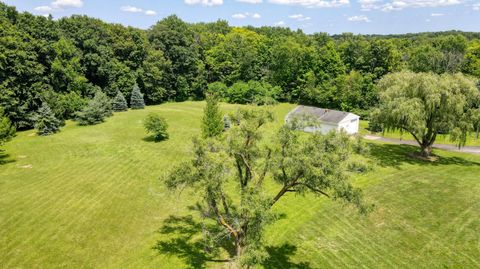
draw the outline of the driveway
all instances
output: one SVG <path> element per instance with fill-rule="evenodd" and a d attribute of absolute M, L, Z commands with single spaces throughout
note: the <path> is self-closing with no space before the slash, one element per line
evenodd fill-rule
<path fill-rule="evenodd" d="M 438 144 L 434 144 L 433 147 L 435 148 L 444 150 L 449 151 L 460 152 L 464 153 L 479 154 L 480 156 L 480 147 L 478 146 L 466 146 L 459 149 L 458 147 L 454 145 Z M 418 146 L 418 142 L 417 144 L 416 141 L 407 140 L 403 140 L 383 137 L 371 135 L 365 135 L 364 138 L 368 140 L 379 141 L 397 144 L 409 145 Z"/>

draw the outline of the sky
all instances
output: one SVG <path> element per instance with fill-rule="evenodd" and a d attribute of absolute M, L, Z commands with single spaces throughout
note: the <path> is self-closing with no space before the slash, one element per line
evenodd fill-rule
<path fill-rule="evenodd" d="M 275 26 L 288 27 L 292 29 L 302 29 L 305 33 L 324 32 L 332 34 L 347 32 L 366 34 L 395 34 L 434 31 L 459 30 L 480 32 L 480 0 L 167 0 L 2 0 L 8 4 L 16 6 L 19 11 L 26 11 L 39 15 L 51 14 L 55 18 L 77 14 L 83 14 L 110 22 L 119 23 L 146 29 L 165 17 L 174 14 L 188 22 L 211 22 L 221 19 L 227 20 L 231 26 Z"/>

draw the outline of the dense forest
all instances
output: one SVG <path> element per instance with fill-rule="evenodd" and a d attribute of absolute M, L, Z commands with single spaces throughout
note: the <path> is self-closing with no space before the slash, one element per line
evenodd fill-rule
<path fill-rule="evenodd" d="M 148 105 L 162 102 L 203 99 L 207 90 L 213 91 L 226 101 L 234 103 L 262 103 L 280 101 L 295 102 L 353 111 L 365 116 L 377 101 L 375 82 L 388 73 L 407 69 L 417 72 L 460 72 L 480 78 L 480 33 L 448 32 L 382 36 L 367 36 L 348 33 L 333 36 L 323 33 L 308 35 L 299 30 L 277 27 L 232 27 L 222 20 L 211 23 L 187 23 L 174 15 L 165 18 L 146 30 L 109 23 L 86 16 L 74 16 L 58 19 L 17 12 L 15 8 L 0 2 L 0 104 L 5 114 L 18 129 L 32 128 L 36 112 L 46 103 L 59 120 L 71 119 L 99 90 L 113 99 L 120 91 L 128 101 L 133 88 L 138 85 Z"/>

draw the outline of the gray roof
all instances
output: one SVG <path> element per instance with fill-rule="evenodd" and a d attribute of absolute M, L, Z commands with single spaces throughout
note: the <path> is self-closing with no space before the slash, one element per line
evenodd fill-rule
<path fill-rule="evenodd" d="M 299 105 L 287 115 L 287 118 L 293 116 L 310 115 L 315 117 L 319 119 L 320 121 L 325 122 L 339 124 L 346 116 L 352 113 L 340 111 L 321 108 L 308 106 Z"/>

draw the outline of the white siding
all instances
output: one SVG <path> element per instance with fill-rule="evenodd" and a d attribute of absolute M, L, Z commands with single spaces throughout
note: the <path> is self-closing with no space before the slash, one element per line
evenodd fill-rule
<path fill-rule="evenodd" d="M 320 126 L 320 128 L 311 127 L 307 127 L 303 130 L 306 132 L 312 133 L 318 131 L 319 131 L 323 134 L 325 134 L 332 130 L 339 130 L 338 127 L 338 125 L 334 125 L 326 123 L 321 123 Z"/>
<path fill-rule="evenodd" d="M 357 134 L 359 130 L 359 127 L 360 117 L 354 114 L 350 113 L 349 115 L 342 120 L 339 124 L 339 129 L 343 129 L 347 134 Z"/>
<path fill-rule="evenodd" d="M 352 135 L 357 134 L 359 130 L 359 126 L 360 118 L 359 116 L 351 113 L 349 113 L 342 121 L 337 124 L 333 123 L 321 122 L 319 128 L 311 127 L 307 127 L 303 130 L 310 133 L 320 131 L 323 135 L 333 130 L 339 131 L 344 130 L 348 134 Z M 290 115 L 298 109 L 297 106 L 295 109 L 289 112 L 285 118 L 285 123 L 289 122 Z"/>

